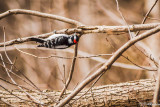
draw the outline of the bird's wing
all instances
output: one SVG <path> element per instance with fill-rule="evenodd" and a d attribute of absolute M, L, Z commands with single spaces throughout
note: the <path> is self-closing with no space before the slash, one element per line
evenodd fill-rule
<path fill-rule="evenodd" d="M 57 46 L 60 45 L 68 45 L 68 37 L 64 36 L 59 36 L 61 37 L 56 37 L 54 40 L 53 38 L 54 42 L 55 47 L 57 44 Z"/>
<path fill-rule="evenodd" d="M 64 34 L 54 34 L 52 35 L 45 39 L 45 40 L 49 40 L 54 39 L 61 36 L 68 37 L 68 35 Z"/>

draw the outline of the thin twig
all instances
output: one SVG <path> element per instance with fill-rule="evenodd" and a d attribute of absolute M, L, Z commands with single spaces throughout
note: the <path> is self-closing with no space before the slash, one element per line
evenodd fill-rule
<path fill-rule="evenodd" d="M 16 49 L 20 52 L 27 55 L 40 59 L 48 59 L 53 57 L 65 59 L 73 59 L 80 58 L 78 59 L 87 58 L 97 57 L 104 56 L 110 56 L 114 54 L 100 54 L 96 55 L 84 56 L 68 57 L 66 57 L 55 55 L 51 55 L 47 57 L 40 57 L 30 53 L 26 52 L 23 51 L 19 49 L 15 46 Z"/>
<path fill-rule="evenodd" d="M 140 70 L 142 69 L 133 65 L 124 63 L 116 62 L 111 66 L 121 67 L 122 68 L 129 69 Z M 35 49 L 35 46 L 34 48 L 35 45 L 21 45 L 23 44 L 15 46 L 19 49 Z M 109 59 L 105 59 L 101 57 L 91 57 L 90 59 L 98 62 L 103 63 Z M 84 56 L 92 56 L 92 55 L 86 52 L 79 50 L 79 55 L 83 57 Z M 70 48 L 69 48 L 65 50 L 59 50 L 57 51 L 63 52 L 74 53 L 74 50 Z M 15 47 L 10 46 L 9 48 L 8 46 L 6 50 L 8 51 L 11 51 L 15 49 Z M 50 49 L 44 48 L 40 48 L 39 50 L 52 51 Z M 157 69 L 158 68 L 150 67 L 142 66 L 149 69 L 155 68 L 153 69 Z M 0 52 L 3 52 L 4 49 L 2 48 L 0 48 Z M 142 41 L 138 41 L 140 42 L 136 43 L 136 45 L 140 43 Z M 151 57 L 149 56 L 148 56 L 149 58 Z M 8 64 L 7 61 L 6 63 Z"/>
<path fill-rule="evenodd" d="M 19 49 L 15 46 L 15 47 L 18 51 L 27 55 L 29 55 L 36 58 L 42 59 L 46 59 L 54 57 L 58 58 L 67 59 L 80 58 L 78 59 L 87 58 L 91 58 L 105 56 L 111 56 L 114 54 L 100 54 L 94 55 L 84 56 L 70 57 L 66 57 L 55 55 L 53 55 L 45 57 L 40 57 L 36 55 L 26 52 L 23 51 Z M 147 68 L 145 69 L 151 71 L 155 71 L 158 69 L 150 69 L 144 66 L 140 66 L 138 65 L 137 68 Z M 118 63 L 117 61 L 118 67 L 122 67 L 119 65 L 121 64 L 123 65 L 123 69 L 125 65 L 127 66 L 129 66 L 125 64 L 119 63 L 118 65 Z M 128 67 L 128 69 L 135 69 L 133 67 L 131 68 Z M 133 65 L 137 65 L 138 64 L 133 63 Z M 114 65 L 115 67 L 116 62 Z"/>
<path fill-rule="evenodd" d="M 139 43 L 138 41 L 138 43 L 134 45 L 137 49 L 149 59 L 151 60 L 149 61 L 152 61 L 155 65 L 157 68 L 158 63 L 155 59 L 155 58 L 152 52 L 149 47 L 147 47 L 144 43 L 140 41 Z"/>
<path fill-rule="evenodd" d="M 66 80 L 65 69 L 65 65 L 63 65 L 64 71 L 63 69 L 64 74 L 63 72 L 64 76 L 63 74 L 64 81 L 65 82 L 63 82 L 66 87 Z"/>
<path fill-rule="evenodd" d="M 64 87 L 61 92 L 59 99 L 59 101 L 62 97 L 64 93 L 68 87 L 71 81 L 74 70 L 76 61 L 76 58 L 75 57 L 77 57 L 78 51 L 78 44 L 76 44 L 75 47 L 74 58 L 73 58 L 70 72 L 68 78 Z"/>
<path fill-rule="evenodd" d="M 135 45 L 135 46 L 138 50 L 142 52 L 142 54 L 143 54 L 147 57 L 157 66 L 157 62 L 153 59 L 155 58 L 151 58 L 150 56 L 154 55 L 150 53 L 152 52 L 148 52 L 146 48 L 148 47 L 143 47 L 144 45 L 143 46 L 138 44 Z M 155 1 L 155 2 L 151 8 L 147 13 L 144 18 L 142 22 L 143 25 L 146 19 L 149 15 L 150 11 L 151 12 L 157 1 Z M 121 21 L 119 20 L 122 20 L 118 17 L 116 17 L 118 16 L 112 13 L 112 16 L 108 15 L 111 17 L 113 16 L 115 20 L 115 17 L 118 19 L 116 20 L 115 21 L 121 24 Z M 111 12 L 107 10 L 101 5 L 100 4 L 99 1 L 98 3 L 100 6 L 100 9 L 101 7 L 104 12 L 105 10 L 105 13 L 110 14 Z M 138 35 L 138 34 L 137 33 L 137 35 Z M 135 36 L 136 36 L 136 35 L 135 34 Z"/>
<path fill-rule="evenodd" d="M 27 77 L 21 71 L 17 69 L 16 66 L 13 64 L 14 67 L 16 69 L 17 72 L 21 73 L 21 75 L 23 75 L 30 83 L 27 82 L 26 80 L 20 77 L 19 75 L 16 74 L 16 73 L 12 72 L 12 70 L 9 69 L 4 67 L 6 67 L 0 64 L 4 68 L 8 70 L 8 72 L 12 73 L 15 76 L 20 79 L 27 84 L 32 87 L 31 87 L 40 91 L 40 89 L 37 86 L 35 86 L 35 84 L 31 80 L 29 80 L 29 78 Z M 0 60 L 3 61 L 5 63 L 9 64 L 9 65 L 12 65 L 12 64 L 8 63 L 1 59 Z M 32 83 L 30 84 L 30 83 Z M 31 84 L 33 84 L 31 85 Z M 32 86 L 32 85 L 34 85 Z M 34 86 L 34 87 L 33 87 Z"/>
<path fill-rule="evenodd" d="M 130 30 L 129 26 L 124 17 L 121 11 L 120 12 L 119 4 L 118 0 L 116 0 L 117 7 L 117 11 L 118 11 L 121 17 L 127 26 L 130 37 L 131 40 L 133 37 Z"/>
<path fill-rule="evenodd" d="M 140 45 L 136 44 L 135 47 L 140 51 L 147 57 L 152 61 L 153 61 L 156 66 L 157 64 L 157 63 L 153 58 L 149 57 L 153 55 L 149 54 L 151 53 L 146 51 L 148 50 Z M 142 22 L 143 25 L 149 15 L 153 8 L 156 4 L 158 0 L 156 0 L 152 7 L 151 8 L 147 13 L 144 18 Z M 121 14 L 121 16 L 123 19 L 125 21 L 123 16 L 118 8 L 119 8 L 119 6 L 117 6 L 117 10 L 118 9 L 120 14 Z M 120 23 L 118 20 L 120 20 L 117 16 L 117 20 L 116 21 Z M 136 35 L 134 36 L 137 36 L 139 31 L 138 31 Z M 104 9 L 103 9 L 104 11 L 106 10 Z M 118 1 L 117 4 L 118 5 Z M 142 51 L 143 50 L 145 51 Z"/>
<path fill-rule="evenodd" d="M 157 71 L 157 69 L 149 69 L 141 66 L 137 64 L 132 61 L 127 57 L 123 55 L 121 56 L 123 57 L 133 64 L 134 65 L 140 68 L 142 68 L 142 70 L 153 71 Z"/>
<path fill-rule="evenodd" d="M 142 24 L 144 24 L 149 15 L 155 6 L 157 4 L 158 0 L 155 0 L 154 4 L 152 6 L 146 14 L 143 19 L 141 23 Z M 137 36 L 140 32 L 141 31 L 138 31 L 135 36 Z"/>
<path fill-rule="evenodd" d="M 147 57 L 155 64 L 156 67 L 158 63 L 154 58 L 150 57 L 154 55 L 150 52 L 147 52 L 149 51 L 145 48 L 147 47 L 143 47 L 144 45 L 143 46 L 138 44 L 136 44 L 135 47 Z M 142 21 L 141 24 L 144 24 L 147 18 L 155 6 L 157 4 L 158 0 L 154 0 L 156 1 L 154 3 L 145 16 Z M 141 32 L 139 31 L 134 35 L 136 36 Z"/>
<path fill-rule="evenodd" d="M 38 88 L 31 80 L 20 71 L 21 75 L 31 83 L 34 87 L 32 88 L 36 88 L 39 92 L 42 92 L 41 89 Z"/>
<path fill-rule="evenodd" d="M 23 76 L 25 76 L 26 79 L 32 83 L 30 84 L 29 83 L 19 76 L 17 75 L 15 73 L 8 69 L 7 67 L 6 69 L 8 69 L 8 71 L 19 78 L 26 83 L 29 85 L 34 88 L 36 87 L 37 90 L 40 91 L 38 93 L 46 96 L 52 99 L 52 100 L 54 100 L 54 102 L 58 103 L 58 101 L 56 101 L 55 99 L 53 99 L 53 97 L 51 98 L 51 96 L 44 93 L 37 86 L 35 86 L 35 84 L 30 80 L 22 72 Z M 0 78 L 0 80 L 4 81 L 4 82 L 6 82 L 12 85 L 19 86 L 25 89 L 31 91 L 30 89 L 27 88 L 20 85 L 15 84 L 8 81 L 2 78 Z M 0 66 L 2 66 L 3 68 L 5 68 L 4 66 L 0 64 Z M 16 68 L 16 69 L 18 69 Z M 31 84 L 33 84 L 31 85 Z M 34 85 L 32 86 L 32 85 Z M 21 72 L 20 72 L 21 73 Z M 34 87 L 33 86 L 34 86 Z"/>
<path fill-rule="evenodd" d="M 2 61 L 3 65 L 4 65 L 5 69 L 5 70 L 8 76 L 14 84 L 17 84 L 17 87 L 21 90 L 25 92 L 26 94 L 27 95 L 34 100 L 40 104 L 42 104 L 42 103 L 32 96 L 27 92 L 26 91 L 22 89 L 23 88 L 19 86 L 11 76 L 9 72 L 8 73 L 8 69 L 6 69 L 7 68 L 4 62 Z M 4 43 L 5 52 L 5 54 L 11 65 L 11 70 L 12 68 L 12 66 L 13 64 L 8 55 L 6 51 L 6 46 L 5 45 Z M 4 38 L 4 42 L 5 44 L 5 37 L 6 37 L 5 33 L 5 29 L 3 26 Z M 1 59 L 3 60 L 3 58 L 1 54 L 0 55 Z M 11 71 L 12 73 L 12 70 Z"/>
<path fill-rule="evenodd" d="M 132 61 L 127 57 L 123 55 L 121 56 L 123 57 L 129 61 L 131 63 L 136 66 L 140 68 L 142 68 L 142 70 L 155 71 L 157 71 L 157 69 L 149 69 L 145 67 L 143 67 L 137 64 Z M 115 52 L 117 50 L 107 38 L 106 39 L 107 41 L 114 50 Z"/>
<path fill-rule="evenodd" d="M 13 84 L 16 84 L 17 87 L 26 94 L 26 96 L 29 96 L 30 98 L 34 99 L 35 101 L 33 101 L 31 100 L 31 102 L 33 102 L 37 104 L 37 103 L 41 105 L 44 105 L 36 99 L 33 97 L 29 93 L 24 90 L 23 87 L 21 87 L 20 85 L 17 84 L 11 76 L 8 69 L 7 68 L 4 62 L 3 62 L 3 58 L 2 55 L 0 54 L 0 56 L 2 60 L 3 65 L 8 76 L 9 76 L 10 79 L 11 79 L 11 81 L 13 82 Z M 11 72 L 13 73 L 12 71 L 10 71 Z M 29 101 L 28 99 L 27 101 Z M 36 101 L 36 102 L 35 102 Z"/>

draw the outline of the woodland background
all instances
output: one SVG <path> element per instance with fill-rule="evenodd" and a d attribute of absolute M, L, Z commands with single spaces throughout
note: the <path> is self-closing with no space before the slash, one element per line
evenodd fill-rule
<path fill-rule="evenodd" d="M 117 8 L 115 0 L 0 0 L 0 13 L 4 12 L 11 9 L 23 9 L 34 10 L 46 13 L 49 13 L 65 17 L 76 20 L 83 23 L 87 25 L 107 25 L 111 26 L 120 25 L 125 25 L 121 17 L 117 11 Z M 72 59 L 65 59 L 55 58 L 41 59 L 32 57 L 22 53 L 16 50 L 11 48 L 12 46 L 7 48 L 7 52 L 11 60 L 15 61 L 15 65 L 19 71 L 13 70 L 16 74 L 24 78 L 21 72 L 29 78 L 35 85 L 41 89 L 46 89 L 61 90 L 64 86 L 64 82 L 67 78 L 72 64 Z M 3 30 L 3 26 L 5 27 L 6 37 L 6 41 L 19 38 L 46 33 L 51 31 L 65 29 L 74 27 L 74 26 L 55 20 L 28 15 L 21 15 L 13 15 L 0 20 L 0 42 L 4 42 Z M 129 40 L 128 35 L 130 34 L 126 33 L 117 35 L 108 35 L 104 33 L 84 34 L 80 40 L 78 50 L 84 52 L 80 55 L 86 56 L 86 55 L 109 54 L 113 53 L 120 47 Z M 123 57 L 121 57 L 116 61 L 122 64 L 126 64 L 133 65 L 133 69 L 128 69 L 118 65 L 113 65 L 109 71 L 105 73 L 96 85 L 102 85 L 119 83 L 133 80 L 137 80 L 147 78 L 154 78 L 155 71 L 148 71 L 144 69 L 138 68 Z M 155 0 L 119 0 L 119 5 L 122 13 L 125 18 L 126 22 L 130 25 L 135 24 L 140 24 L 146 13 L 151 7 Z M 100 64 L 104 63 L 110 56 L 101 56 L 97 62 L 91 58 L 82 58 L 77 59 L 72 79 L 68 89 L 72 90 L 85 78 L 99 68 Z M 31 53 L 38 56 L 49 56 L 53 54 L 66 57 L 72 57 L 74 52 L 74 46 L 68 49 L 63 50 L 45 49 L 37 48 L 35 42 L 27 42 L 29 43 L 24 43 L 19 46 L 23 51 Z M 144 54 L 135 47 L 133 46 L 123 54 L 127 57 L 133 62 L 141 66 L 151 66 Z M 143 40 L 143 41 L 148 48 L 152 50 L 153 54 L 157 59 L 160 52 L 160 35 L 156 35 Z M 160 12 L 159 5 L 160 3 L 157 3 L 146 22 L 147 23 L 159 22 L 159 20 L 153 20 L 153 18 L 159 18 Z M 0 66 L 0 77 L 10 81 L 10 79 L 7 75 L 4 68 Z M 29 86 L 20 79 L 14 76 L 12 77 L 18 84 L 33 89 Z M 0 81 L 0 84 L 9 89 L 14 89 L 17 87 L 12 85 L 7 84 L 3 81 Z M 4 60 L 7 61 L 4 51 L 0 47 L 0 51 L 4 57 Z"/>

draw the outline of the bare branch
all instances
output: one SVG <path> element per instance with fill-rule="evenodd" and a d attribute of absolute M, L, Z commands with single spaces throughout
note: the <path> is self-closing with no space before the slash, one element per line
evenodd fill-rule
<path fill-rule="evenodd" d="M 67 23 L 72 24 L 78 26 L 82 26 L 83 24 L 77 21 L 64 17 L 56 15 L 45 13 L 40 12 L 31 10 L 19 9 L 11 9 L 13 10 L 9 10 L 5 12 L 0 14 L 0 20 L 8 16 L 15 14 L 25 14 L 35 16 L 46 18 L 57 20 Z"/>
<path fill-rule="evenodd" d="M 20 52 L 27 55 L 40 59 L 47 59 L 55 57 L 55 58 L 70 59 L 75 59 L 79 58 L 80 59 L 89 58 L 93 60 L 95 60 L 99 62 L 103 63 L 108 59 L 99 58 L 97 59 L 96 57 L 106 56 L 110 56 L 114 54 L 103 54 L 91 55 L 87 53 L 80 51 L 79 53 L 80 55 L 84 54 L 88 54 L 86 56 L 82 56 L 70 57 L 65 57 L 56 55 L 52 55 L 45 57 L 40 57 L 36 55 L 23 51 L 19 49 L 15 46 L 16 49 Z M 144 70 L 153 71 L 157 71 L 157 69 L 152 67 L 142 66 L 136 64 L 132 61 L 128 59 L 124 56 L 126 59 L 134 65 L 136 66 L 134 68 L 132 65 L 120 63 L 118 62 L 116 62 L 112 65 L 115 66 L 129 69 Z M 99 61 L 102 59 L 104 61 Z"/>
<path fill-rule="evenodd" d="M 155 65 L 156 67 L 158 64 L 157 60 L 155 60 L 155 57 L 152 52 L 151 49 L 142 42 L 141 41 L 136 44 L 135 45 L 136 48 L 141 52 L 148 58 L 151 60 L 149 61 L 152 61 Z"/>
<path fill-rule="evenodd" d="M 129 26 L 124 17 L 121 11 L 120 12 L 119 4 L 118 0 L 115 0 L 117 5 L 117 10 L 119 13 L 125 24 L 128 28 L 129 36 L 130 34 L 130 39 L 134 38 L 133 37 L 130 30 Z"/>
<path fill-rule="evenodd" d="M 137 42 L 147 37 L 148 37 L 153 34 L 158 32 L 159 30 L 160 32 L 160 26 L 157 26 L 157 27 L 148 31 L 147 31 L 140 35 L 130 40 L 115 52 L 113 56 L 100 68 L 94 73 L 79 84 L 73 92 L 64 99 L 62 100 L 61 101 L 57 106 L 58 107 L 64 106 L 66 104 L 76 95 L 89 83 L 92 81 L 104 72 L 106 72 L 112 65 L 126 50 Z"/>
<path fill-rule="evenodd" d="M 135 47 L 140 51 L 153 62 L 154 62 L 154 63 L 157 67 L 158 62 L 156 61 L 154 56 L 151 51 L 149 53 L 148 49 L 149 51 L 148 47 L 141 42 L 135 45 Z M 154 4 L 152 6 L 143 19 L 141 23 L 142 24 L 144 24 L 149 15 L 155 6 L 157 4 L 158 0 L 155 0 Z M 141 32 L 139 31 L 134 35 L 136 36 Z"/>
<path fill-rule="evenodd" d="M 151 51 L 148 51 L 149 48 L 145 45 L 143 44 L 145 43 L 140 42 L 135 45 L 135 46 L 141 53 L 142 51 L 142 55 L 143 54 L 150 59 L 149 62 L 152 66 L 153 65 L 152 62 L 157 66 L 158 62 L 155 60 L 154 56 Z M 111 20 L 115 20 L 113 21 L 121 24 L 124 24 L 122 23 L 122 19 L 120 19 L 117 15 L 110 11 L 104 8 L 104 6 L 99 3 L 101 2 L 98 2 L 100 8 L 111 18 L 113 19 Z M 155 0 L 155 2 L 152 6 L 150 10 L 148 11 L 143 20 L 141 24 L 144 24 L 150 13 L 156 4 L 158 0 Z M 138 33 L 134 35 L 135 36 L 139 35 L 138 34 Z M 123 17 L 122 14 L 121 16 Z M 121 13 L 120 11 L 119 13 Z"/>
<path fill-rule="evenodd" d="M 36 99 L 24 90 L 23 89 L 22 87 L 17 84 L 15 80 L 14 80 L 10 74 L 9 70 L 7 69 L 5 63 L 3 61 L 4 61 L 2 56 L 0 53 L 1 60 L 2 58 L 2 62 L 5 68 L 5 70 L 8 76 L 14 84 L 16 84 L 18 88 L 26 93 L 27 96 L 28 94 L 29 98 L 32 98 L 30 99 L 34 100 L 39 103 L 41 104 L 41 102 Z M 13 63 L 10 59 L 6 51 L 6 47 L 5 44 L 4 45 L 5 51 L 5 55 L 9 61 L 11 65 L 10 71 L 12 72 Z M 3 26 L 4 38 L 4 43 L 5 43 L 5 37 L 6 37 L 5 33 L 5 29 Z"/>
<path fill-rule="evenodd" d="M 15 86 L 19 86 L 23 88 L 24 89 L 32 91 L 30 89 L 23 86 L 12 83 L 7 80 L 0 77 L 0 80 L 4 81 L 4 82 Z M 0 65 L 0 66 L 5 67 L 1 65 Z"/>
<path fill-rule="evenodd" d="M 128 32 L 128 27 L 126 26 L 80 26 L 82 27 L 67 29 L 63 29 L 55 32 L 59 34 L 60 33 L 64 33 L 71 34 L 76 32 L 82 34 L 95 33 L 99 33 L 114 34 L 125 32 Z M 21 38 L 16 39 L 12 40 L 6 42 L 5 45 L 8 46 L 16 44 L 18 44 L 30 41 L 30 38 L 34 37 L 39 38 L 45 38 L 55 33 L 51 32 L 49 33 L 47 33 L 39 35 L 27 37 Z M 141 30 L 149 30 L 158 26 L 159 24 L 160 26 L 160 23 L 152 23 L 148 24 L 144 24 L 130 25 L 129 27 L 131 32 L 133 32 Z M 4 45 L 4 43 L 0 43 L 0 47 L 3 47 Z"/>
<path fill-rule="evenodd" d="M 121 56 L 123 57 L 129 61 L 129 62 L 138 67 L 144 69 L 142 70 L 153 71 L 157 71 L 157 69 L 149 69 L 141 66 L 137 64 L 132 61 L 127 57 L 123 55 Z"/>
<path fill-rule="evenodd" d="M 55 57 L 57 58 L 66 59 L 75 59 L 80 58 L 78 59 L 88 58 L 97 57 L 106 56 L 110 56 L 114 54 L 101 54 L 93 55 L 83 56 L 69 57 L 65 57 L 56 55 L 52 55 L 45 57 L 40 57 L 36 55 L 26 52 L 23 51 L 19 49 L 15 46 L 15 47 L 18 51 L 22 53 L 36 58 L 43 59 L 47 59 Z"/>
<path fill-rule="evenodd" d="M 72 63 L 69 75 L 65 85 L 61 92 L 59 100 L 61 99 L 64 93 L 68 87 L 71 81 L 74 70 L 75 65 L 76 61 L 77 58 L 74 58 L 76 57 L 77 57 L 78 52 L 78 44 L 76 44 L 75 47 L 74 57 L 72 61 Z"/>
<path fill-rule="evenodd" d="M 141 23 L 142 24 L 144 24 L 149 15 L 155 6 L 157 4 L 158 0 L 155 0 L 155 2 L 150 9 L 146 14 L 143 19 Z M 138 35 L 140 31 L 139 30 L 136 34 L 136 37 Z"/>

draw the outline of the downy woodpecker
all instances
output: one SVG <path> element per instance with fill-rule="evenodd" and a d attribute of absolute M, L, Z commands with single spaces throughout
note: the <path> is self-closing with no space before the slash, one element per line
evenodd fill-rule
<path fill-rule="evenodd" d="M 35 41 L 39 43 L 42 43 L 36 47 L 43 47 L 55 49 L 64 49 L 69 47 L 75 44 L 79 41 L 79 37 L 75 34 L 74 34 L 70 36 L 66 34 L 54 34 L 45 39 L 35 38 L 30 38 L 31 41 Z"/>

